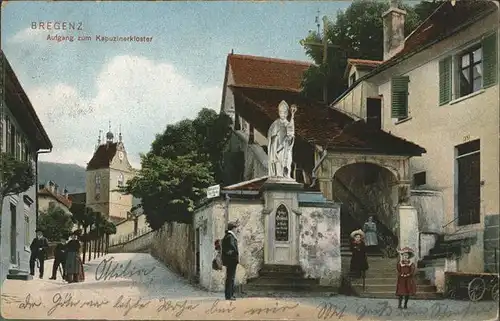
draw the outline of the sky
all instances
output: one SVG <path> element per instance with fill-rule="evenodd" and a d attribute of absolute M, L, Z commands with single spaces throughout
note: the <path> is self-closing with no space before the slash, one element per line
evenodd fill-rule
<path fill-rule="evenodd" d="M 233 53 L 309 61 L 298 41 L 316 28 L 315 19 L 317 12 L 333 18 L 338 10 L 346 10 L 350 1 L 236 2 L 76 2 L 15 1 L 2 4 L 2 48 L 36 111 L 54 146 L 52 153 L 40 155 L 40 160 L 64 163 L 72 163 L 84 166 L 92 157 L 100 130 L 107 133 L 109 121 L 116 138 L 120 126 L 130 163 L 137 168 L 141 167 L 139 153 L 148 152 L 156 134 L 162 133 L 167 125 L 186 118 L 194 118 L 199 110 L 205 107 L 219 111 L 227 53 Z M 82 30 L 44 30 L 32 28 L 32 22 L 63 21 L 81 23 Z M 153 37 L 151 42 L 101 42 L 94 40 L 98 36 L 124 36 Z M 60 41 L 46 40 L 48 36 L 92 36 L 92 41 Z"/>

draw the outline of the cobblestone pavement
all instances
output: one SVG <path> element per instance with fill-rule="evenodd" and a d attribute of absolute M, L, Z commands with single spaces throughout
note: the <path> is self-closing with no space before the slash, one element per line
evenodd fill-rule
<path fill-rule="evenodd" d="M 121 253 L 108 255 L 85 264 L 86 280 L 81 283 L 68 284 L 60 280 L 49 280 L 50 272 L 42 279 L 36 279 L 29 281 L 6 280 L 2 287 L 1 316 L 11 319 L 72 319 L 76 318 L 169 320 L 167 319 L 189 320 L 350 320 L 496 320 L 497 306 L 492 302 L 470 303 L 472 302 L 443 300 L 437 301 L 410 301 L 408 310 L 397 310 L 397 300 L 365 299 L 343 296 L 323 298 L 247 298 L 234 301 L 218 301 L 223 295 L 219 293 L 211 293 L 190 285 L 148 254 Z M 123 271 L 128 264 L 128 274 L 119 276 L 113 271 L 115 264 L 119 264 L 116 272 Z M 48 260 L 45 267 L 48 272 L 52 269 L 52 260 Z"/>

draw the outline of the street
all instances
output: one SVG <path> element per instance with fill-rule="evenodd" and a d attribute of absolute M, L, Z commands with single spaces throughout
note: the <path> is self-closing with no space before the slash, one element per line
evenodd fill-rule
<path fill-rule="evenodd" d="M 222 293 L 210 293 L 194 286 L 172 272 L 148 254 L 122 253 L 107 255 L 85 264 L 86 278 L 83 283 L 67 284 L 60 280 L 49 280 L 50 275 L 29 281 L 18 281 L 6 280 L 2 288 L 2 316 L 6 318 L 27 319 L 105 318 L 120 319 L 188 319 L 211 320 L 231 319 L 268 320 L 459 320 L 493 320 L 496 314 L 496 305 L 492 302 L 481 302 L 477 303 L 445 300 L 435 301 L 410 301 L 408 310 L 400 310 L 396 308 L 397 300 L 363 299 L 338 295 L 330 298 L 243 298 L 233 302 L 224 301 Z M 52 269 L 52 260 L 47 260 L 46 270 Z"/>

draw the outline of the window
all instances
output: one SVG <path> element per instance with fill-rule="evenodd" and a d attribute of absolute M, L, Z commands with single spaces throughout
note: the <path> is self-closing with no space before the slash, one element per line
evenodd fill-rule
<path fill-rule="evenodd" d="M 483 38 L 481 42 L 454 56 L 449 56 L 443 59 L 439 63 L 439 104 L 442 105 L 449 103 L 452 99 L 465 96 L 496 84 L 498 75 L 497 58 L 497 34 L 493 33 Z M 453 66 L 455 66 L 455 72 L 453 72 Z"/>
<path fill-rule="evenodd" d="M 16 146 L 15 151 L 15 155 L 16 159 L 21 160 L 21 150 L 22 144 L 21 133 L 18 131 L 17 131 L 15 136 Z"/>
<path fill-rule="evenodd" d="M 6 118 L 6 152 L 8 153 L 12 153 L 12 128 L 10 122 L 8 118 Z"/>
<path fill-rule="evenodd" d="M 482 88 L 482 47 L 476 47 L 458 56 L 458 97 L 462 97 L 477 91 Z"/>
<path fill-rule="evenodd" d="M 424 170 L 423 172 L 415 173 L 413 176 L 413 180 L 414 186 L 421 186 L 426 184 L 426 173 Z"/>
<path fill-rule="evenodd" d="M 118 176 L 118 186 L 120 187 L 124 185 L 124 177 L 122 173 L 121 172 Z"/>
<path fill-rule="evenodd" d="M 100 197 L 101 178 L 99 174 L 98 173 L 95 177 L 95 198 L 97 201 Z"/>
<path fill-rule="evenodd" d="M 30 245 L 30 223 L 29 212 L 25 211 L 24 220 L 24 245 L 29 247 Z"/>
<path fill-rule="evenodd" d="M 4 129 L 3 122 L 3 117 L 0 117 L 0 152 L 3 152 L 4 151 L 3 146 L 4 136 L 3 127 Z"/>
<path fill-rule="evenodd" d="M 456 145 L 457 165 L 457 203 L 458 225 L 460 226 L 472 224 L 476 224 L 480 222 L 480 188 L 481 184 L 480 179 L 480 140 L 476 140 L 457 146 Z"/>
<path fill-rule="evenodd" d="M 356 73 L 354 73 L 350 76 L 349 81 L 349 86 L 351 86 L 355 83 L 356 79 Z"/>
<path fill-rule="evenodd" d="M 400 76 L 392 78 L 391 85 L 391 117 L 400 120 L 408 118 L 408 90 L 409 76 Z"/>
<path fill-rule="evenodd" d="M 26 146 L 24 140 L 25 139 L 21 140 L 20 153 L 20 160 L 25 161 L 26 161 Z"/>

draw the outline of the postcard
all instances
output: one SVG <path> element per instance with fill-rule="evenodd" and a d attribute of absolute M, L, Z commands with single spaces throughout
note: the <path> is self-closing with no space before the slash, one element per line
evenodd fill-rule
<path fill-rule="evenodd" d="M 0 238 L 1 316 L 6 319 L 213 320 L 498 320 L 500 196 L 499 1 L 374 1 L 1 1 L 0 114 Z"/>

